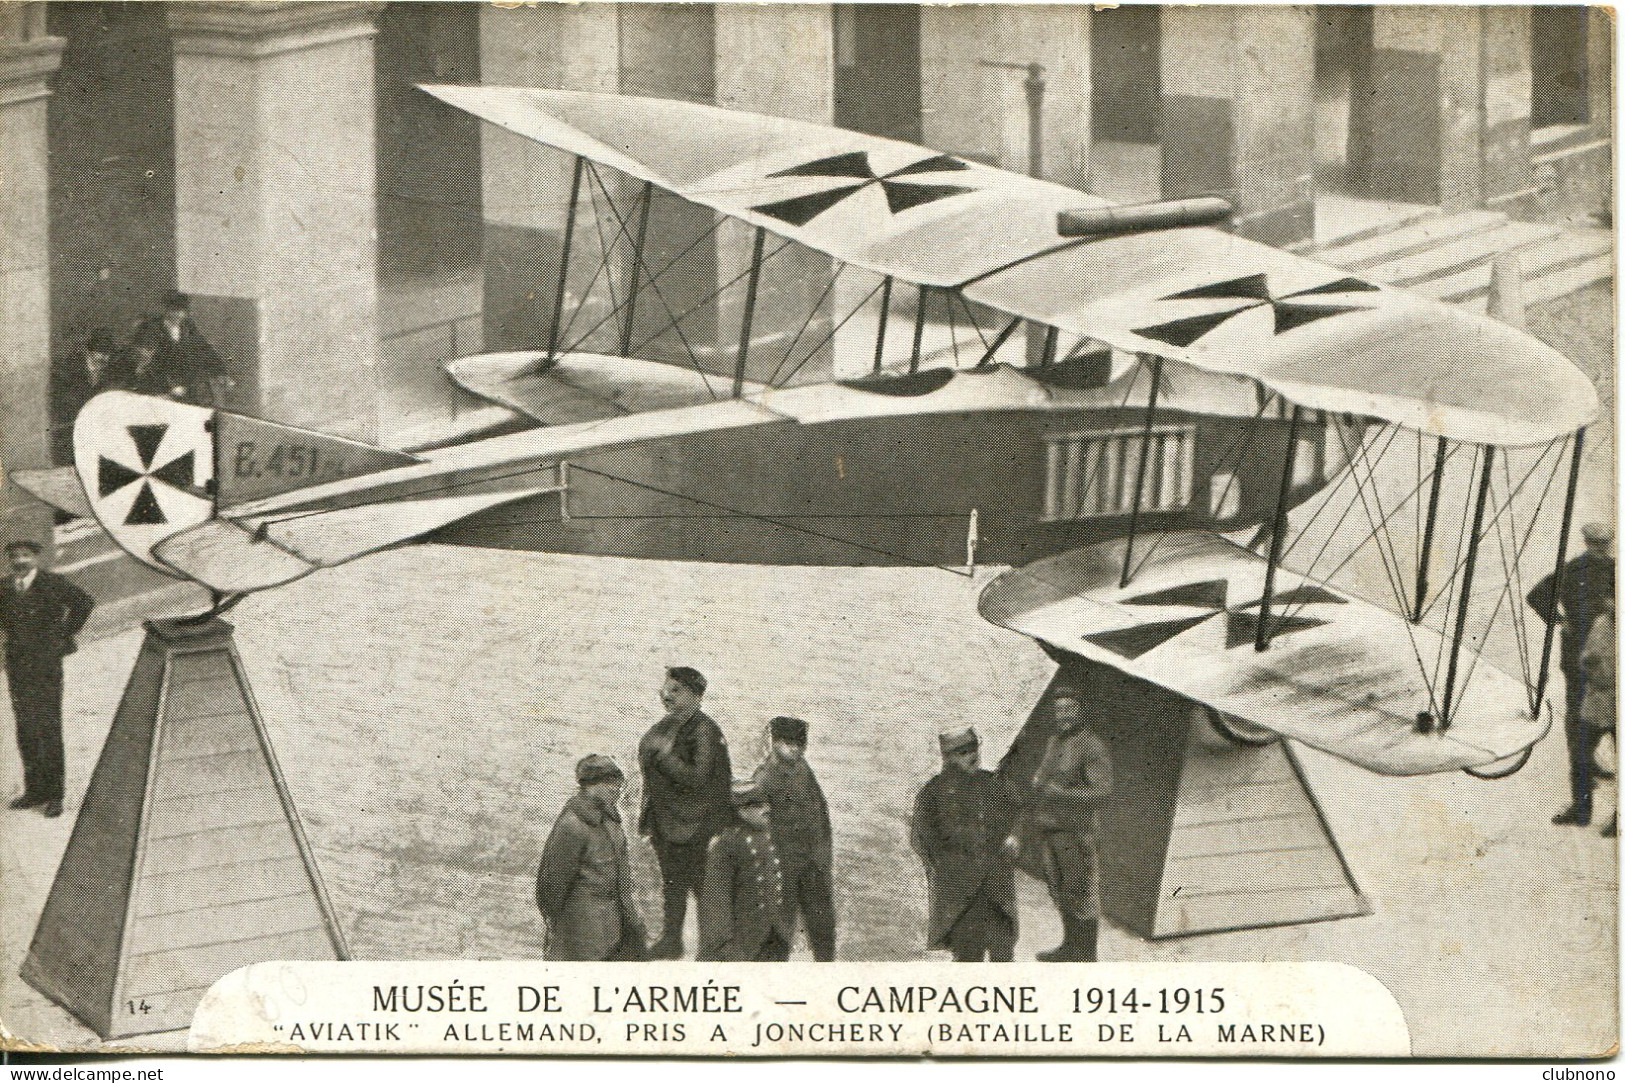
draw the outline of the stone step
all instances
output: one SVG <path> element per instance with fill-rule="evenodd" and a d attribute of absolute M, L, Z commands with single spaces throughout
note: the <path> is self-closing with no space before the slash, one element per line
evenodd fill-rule
<path fill-rule="evenodd" d="M 1609 264 L 1611 275 L 1612 241 L 1608 234 L 1567 232 L 1558 234 L 1520 250 L 1519 261 L 1525 284 L 1526 303 L 1533 303 L 1535 290 L 1549 276 L 1558 274 L 1576 265 L 1601 259 Z M 1442 300 L 1459 303 L 1487 297 L 1492 261 L 1487 260 L 1420 284 L 1419 291 Z M 1580 288 L 1600 279 L 1593 278 L 1573 288 Z M 1548 293 L 1542 300 L 1562 295 Z"/>
<path fill-rule="evenodd" d="M 1333 245 L 1316 250 L 1314 259 L 1354 270 L 1406 256 L 1452 240 L 1504 225 L 1508 220 L 1504 213 L 1476 211 L 1446 216 L 1438 213 L 1414 219 L 1397 229 L 1379 228 L 1364 238 L 1348 243 L 1346 238 L 1339 238 Z"/>
<path fill-rule="evenodd" d="M 1525 304 L 1531 306 L 1559 299 L 1594 285 L 1612 280 L 1615 274 L 1614 256 L 1610 254 L 1591 257 L 1543 275 L 1525 285 Z M 1457 301 L 1460 306 L 1478 312 L 1487 311 L 1488 291 L 1487 285 Z"/>
<path fill-rule="evenodd" d="M 1306 242 L 1305 247 L 1323 251 L 1354 246 L 1413 225 L 1443 218 L 1443 213 L 1438 207 L 1416 207 L 1411 209 L 1397 211 L 1390 209 L 1385 217 L 1382 210 L 1373 211 L 1373 217 L 1381 216 L 1373 224 L 1328 238 L 1324 240 Z"/>
<path fill-rule="evenodd" d="M 1441 278 L 1558 235 L 1559 231 L 1549 226 L 1510 222 L 1498 228 L 1473 233 L 1459 239 L 1394 260 L 1371 265 L 1362 270 L 1371 277 L 1390 284 L 1415 288 L 1432 279 Z"/>

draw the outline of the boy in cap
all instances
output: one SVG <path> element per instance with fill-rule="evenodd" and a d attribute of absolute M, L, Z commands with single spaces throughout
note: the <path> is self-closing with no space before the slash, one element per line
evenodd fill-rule
<path fill-rule="evenodd" d="M 708 684 L 703 675 L 689 666 L 668 668 L 659 696 L 666 713 L 642 738 L 638 749 L 644 796 L 639 828 L 655 849 L 662 879 L 664 920 L 661 937 L 650 951 L 653 959 L 677 959 L 683 955 L 683 930 L 689 894 L 699 896 L 705 873 L 707 845 L 714 834 L 733 819 L 729 806 L 729 788 L 732 772 L 728 748 L 719 725 L 700 708 Z"/>
<path fill-rule="evenodd" d="M 617 804 L 625 777 L 611 758 L 594 754 L 579 760 L 575 771 L 580 791 L 566 802 L 545 845 L 536 884 L 536 903 L 549 924 L 545 956 L 550 961 L 640 960 L 645 958 L 646 934 L 635 903 L 626 843 Z"/>
<path fill-rule="evenodd" d="M 29 540 L 12 540 L 5 547 L 10 573 L 0 590 L 0 630 L 5 636 L 5 657 L 9 689 L 25 777 L 25 792 L 10 802 L 10 809 L 42 808 L 45 817 L 61 816 L 64 791 L 65 758 L 62 729 L 63 658 L 77 649 L 75 638 L 94 609 L 94 599 L 67 579 L 39 567 L 41 545 Z"/>
<path fill-rule="evenodd" d="M 704 961 L 787 961 L 794 929 L 786 908 L 784 870 L 770 829 L 771 809 L 766 792 L 753 782 L 737 781 L 732 784 L 730 799 L 736 813 L 735 822 L 710 841 L 700 906 L 701 947 L 697 959 Z"/>
<path fill-rule="evenodd" d="M 753 777 L 766 796 L 771 808 L 772 837 L 783 866 L 788 926 L 793 932 L 799 914 L 804 917 L 808 939 L 815 961 L 833 961 L 835 946 L 835 914 L 832 883 L 832 832 L 827 802 L 817 778 L 805 759 L 809 723 L 796 717 L 778 716 L 770 721 L 772 752 Z"/>
<path fill-rule="evenodd" d="M 1552 817 L 1553 824 L 1587 826 L 1592 815 L 1593 759 L 1600 732 L 1594 732 L 1584 719 L 1582 710 L 1586 682 L 1579 658 L 1593 621 L 1601 611 L 1600 599 L 1615 597 L 1615 562 L 1611 552 L 1615 532 L 1608 524 L 1593 522 L 1581 527 L 1586 551 L 1566 564 L 1560 572 L 1546 576 L 1527 596 L 1528 605 L 1548 624 L 1560 622 L 1560 667 L 1565 679 L 1566 705 L 1564 729 L 1570 764 L 1571 806 Z"/>
<path fill-rule="evenodd" d="M 926 868 L 930 903 L 928 948 L 952 950 L 955 962 L 1011 962 L 1017 934 L 1017 910 L 1012 859 L 1015 848 L 1010 841 L 1015 811 L 1004 783 L 993 773 L 980 768 L 980 740 L 973 728 L 938 735 L 944 769 L 922 787 L 915 803 L 910 839 Z"/>

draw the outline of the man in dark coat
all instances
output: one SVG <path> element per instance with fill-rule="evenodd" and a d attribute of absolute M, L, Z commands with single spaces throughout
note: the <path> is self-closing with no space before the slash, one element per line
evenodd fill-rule
<path fill-rule="evenodd" d="M 138 327 L 118 364 L 120 376 L 124 389 L 139 394 L 180 399 L 184 396 L 185 388 L 158 357 L 164 339 L 157 319 L 149 319 Z"/>
<path fill-rule="evenodd" d="M 113 362 L 118 347 L 112 332 L 104 328 L 94 331 L 82 349 L 53 371 L 51 387 L 51 412 L 54 461 L 59 464 L 71 464 L 74 460 L 72 434 L 74 422 L 79 412 L 90 399 L 103 391 L 121 386 Z"/>
<path fill-rule="evenodd" d="M 0 589 L 0 631 L 5 634 L 5 662 L 25 781 L 24 793 L 10 802 L 10 809 L 42 807 L 45 817 L 61 816 L 64 791 L 65 758 L 62 729 L 63 658 L 77 649 L 75 639 L 95 606 L 90 596 L 63 577 L 38 567 L 41 547 L 32 541 L 20 540 L 7 543 L 6 554 L 11 574 Z"/>
<path fill-rule="evenodd" d="M 1570 760 L 1571 806 L 1553 817 L 1553 824 L 1588 826 L 1592 814 L 1593 758 L 1600 733 L 1594 733 L 1583 717 L 1585 678 L 1579 659 L 1592 623 L 1601 611 L 1600 599 L 1615 597 L 1615 561 L 1610 552 L 1614 537 L 1612 528 L 1602 523 L 1590 523 L 1581 528 L 1587 551 L 1564 565 L 1560 592 L 1557 588 L 1556 575 L 1548 575 L 1528 594 L 1527 603 L 1547 623 L 1560 622 L 1560 667 L 1566 681 L 1565 733 Z"/>
<path fill-rule="evenodd" d="M 919 791 L 913 814 L 910 840 L 925 865 L 930 894 L 928 948 L 951 950 L 955 961 L 1011 962 L 1017 931 L 1017 912 L 1012 858 L 1017 849 L 1011 838 L 1015 809 L 1005 785 L 996 775 L 980 768 L 980 741 L 973 728 L 938 735 L 945 768 Z"/>
<path fill-rule="evenodd" d="M 649 953 L 653 959 L 677 959 L 683 955 L 683 930 L 689 894 L 699 895 L 705 871 L 707 845 L 714 834 L 733 819 L 729 804 L 731 764 L 726 742 L 718 724 L 700 709 L 707 684 L 702 674 L 687 666 L 669 668 L 659 696 L 666 713 L 641 739 L 638 758 L 643 778 L 643 801 L 639 831 L 651 840 L 661 870 L 664 920 L 661 937 Z"/>
<path fill-rule="evenodd" d="M 772 836 L 783 866 L 788 926 L 793 932 L 799 914 L 805 918 L 808 939 L 815 962 L 833 961 L 835 948 L 835 915 L 832 880 L 832 830 L 827 802 L 817 778 L 805 758 L 809 726 L 803 719 L 781 716 L 770 720 L 771 756 L 756 771 L 753 781 L 762 789 L 771 807 Z"/>
<path fill-rule="evenodd" d="M 575 766 L 579 792 L 566 802 L 546 843 L 539 868 L 536 890 L 537 905 L 548 922 L 546 958 L 551 961 L 641 960 L 645 957 L 646 935 L 635 901 L 625 838 L 617 805 L 624 779 L 621 770 L 608 756 L 588 755 Z"/>
<path fill-rule="evenodd" d="M 147 320 L 141 330 L 150 332 L 156 343 L 156 367 L 170 382 L 169 394 L 180 400 L 207 406 L 220 406 L 226 379 L 224 369 L 216 352 L 190 318 L 190 301 L 186 294 L 172 290 L 165 298 L 162 316 Z"/>
<path fill-rule="evenodd" d="M 1012 777 L 1018 750 L 1014 745 L 999 769 L 1001 776 L 1020 796 L 1022 810 L 1015 834 L 1022 867 L 1044 881 L 1063 921 L 1063 942 L 1055 950 L 1036 953 L 1041 962 L 1095 961 L 1100 915 L 1098 812 L 1113 787 L 1112 765 L 1107 747 L 1084 723 L 1083 707 L 1076 690 L 1061 684 L 1050 695 L 1051 732 L 1030 778 Z"/>
<path fill-rule="evenodd" d="M 786 900 L 784 872 L 771 827 L 771 808 L 764 790 L 752 782 L 737 782 L 732 787 L 731 802 L 737 813 L 734 823 L 715 836 L 709 844 L 700 910 L 701 945 L 697 958 L 702 961 L 782 962 L 788 960 L 794 927 Z"/>

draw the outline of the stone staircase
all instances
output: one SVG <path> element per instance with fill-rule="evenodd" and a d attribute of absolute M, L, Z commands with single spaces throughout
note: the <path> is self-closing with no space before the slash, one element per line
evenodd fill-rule
<path fill-rule="evenodd" d="M 1612 232 L 1590 226 L 1561 228 L 1557 226 L 1513 221 L 1504 213 L 1478 210 L 1447 214 L 1435 209 L 1420 209 L 1415 214 L 1330 240 L 1307 253 L 1316 259 L 1389 284 L 1408 288 L 1431 297 L 1481 310 L 1486 307 L 1492 260 L 1505 253 L 1519 254 L 1526 302 L 1531 305 L 1553 300 L 1615 277 Z"/>

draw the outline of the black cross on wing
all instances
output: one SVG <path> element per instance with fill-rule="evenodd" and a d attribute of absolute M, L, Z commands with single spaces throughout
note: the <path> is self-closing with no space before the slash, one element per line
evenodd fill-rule
<path fill-rule="evenodd" d="M 893 215 L 943 199 L 975 191 L 970 187 L 912 179 L 933 174 L 962 172 L 969 168 L 964 162 L 946 155 L 937 155 L 882 174 L 874 171 L 866 151 L 856 151 L 816 160 L 769 174 L 770 179 L 793 177 L 847 179 L 850 183 L 764 204 L 750 209 L 797 226 L 804 226 L 826 211 L 870 186 L 879 186 Z"/>
<path fill-rule="evenodd" d="M 1139 658 L 1183 633 L 1216 617 L 1223 616 L 1226 622 L 1225 649 L 1253 644 L 1257 632 L 1262 598 L 1233 607 L 1228 604 L 1229 581 L 1214 579 L 1169 588 L 1121 600 L 1121 604 L 1152 607 L 1188 607 L 1206 610 L 1196 615 L 1168 621 L 1156 621 L 1084 636 L 1087 641 L 1128 659 Z M 1305 585 L 1273 595 L 1273 602 L 1280 605 L 1303 604 L 1345 604 L 1345 599 L 1332 592 L 1313 585 Z M 1326 620 L 1307 617 L 1271 615 L 1270 634 L 1272 639 L 1326 624 Z"/>
<path fill-rule="evenodd" d="M 1272 310 L 1274 335 L 1278 336 L 1326 318 L 1366 310 L 1367 306 L 1338 300 L 1347 296 L 1380 292 L 1379 286 L 1349 276 L 1322 285 L 1278 295 L 1271 292 L 1267 274 L 1260 273 L 1182 291 L 1163 297 L 1160 301 L 1220 300 L 1236 302 L 1217 311 L 1180 318 L 1134 330 L 1136 335 L 1180 347 L 1189 347 L 1240 314 L 1267 307 Z"/>

